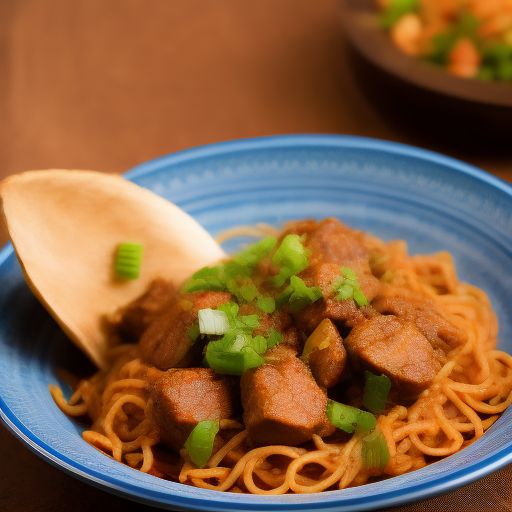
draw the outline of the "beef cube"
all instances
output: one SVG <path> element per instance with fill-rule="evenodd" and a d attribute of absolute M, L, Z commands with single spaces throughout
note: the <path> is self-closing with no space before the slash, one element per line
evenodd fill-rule
<path fill-rule="evenodd" d="M 380 285 L 379 281 L 372 275 L 369 262 L 369 253 L 362 244 L 360 232 L 350 229 L 334 218 L 327 218 L 320 222 L 308 220 L 295 223 L 285 234 L 292 233 L 305 236 L 304 246 L 312 252 L 309 261 L 309 267 L 298 275 L 310 286 L 319 286 L 325 296 L 332 295 L 332 287 L 334 283 L 340 276 L 339 266 L 344 266 L 353 269 L 356 274 L 360 286 L 368 301 L 372 300 L 378 292 Z"/>
<path fill-rule="evenodd" d="M 214 308 L 231 300 L 231 294 L 223 292 L 203 292 L 194 294 L 177 295 L 166 310 L 154 319 L 141 336 L 139 343 L 142 360 L 162 370 L 173 368 L 190 366 L 198 361 L 201 356 L 203 345 L 200 341 L 191 339 L 189 331 L 198 318 L 198 311 L 207 308 Z"/>
<path fill-rule="evenodd" d="M 416 398 L 418 394 L 429 386 L 440 368 L 440 364 L 436 361 L 433 348 L 413 322 L 401 320 L 393 316 L 376 316 L 353 328 L 349 335 L 345 338 L 344 343 L 352 363 L 356 369 L 360 368 L 368 370 L 377 375 L 384 374 L 390 378 L 392 385 L 393 396 L 397 397 L 402 404 Z"/>
<path fill-rule="evenodd" d="M 332 298 L 323 298 L 306 307 L 295 316 L 296 323 L 299 330 L 308 336 L 313 332 L 323 319 L 329 319 L 341 329 L 345 328 L 349 329 L 364 322 L 376 314 L 371 306 L 358 307 L 353 300 L 345 300 L 339 301 Z"/>
<path fill-rule="evenodd" d="M 262 313 L 255 303 L 248 303 L 240 306 L 239 315 L 247 315 L 258 314 L 260 318 L 259 326 L 253 331 L 253 336 L 261 335 L 267 337 L 271 330 L 275 330 L 283 335 L 283 343 L 293 347 L 297 352 L 301 349 L 302 342 L 298 335 L 297 330 L 293 323 L 293 318 L 283 309 L 279 309 L 271 313 Z"/>
<path fill-rule="evenodd" d="M 372 305 L 377 311 L 383 314 L 392 314 L 402 319 L 414 322 L 418 328 L 434 347 L 438 345 L 439 339 L 448 345 L 448 347 L 454 347 L 467 342 L 467 334 L 463 331 L 452 324 L 446 315 L 438 305 L 433 301 L 427 298 L 423 298 L 395 295 L 384 295 L 376 298 Z"/>
<path fill-rule="evenodd" d="M 277 444 L 295 446 L 310 440 L 313 434 L 324 436 L 330 435 L 335 429 L 326 416 L 327 397 L 317 384 L 307 366 L 295 356 L 289 355 L 278 359 L 274 364 L 266 364 L 254 369 L 247 370 L 241 377 L 242 404 L 244 409 L 244 420 L 250 439 L 254 445 L 264 446 Z M 279 347 L 279 352 L 284 350 Z"/>
<path fill-rule="evenodd" d="M 309 286 L 319 286 L 324 298 L 308 306 L 295 316 L 299 328 L 309 335 L 324 318 L 329 318 L 339 325 L 345 325 L 351 327 L 365 320 L 367 316 L 365 312 L 357 306 L 353 299 L 339 301 L 335 299 L 334 285 L 342 276 L 340 266 L 351 268 L 355 272 L 360 287 L 368 301 L 372 300 L 378 292 L 380 285 L 378 279 L 373 276 L 370 268 L 368 252 L 361 243 L 361 235 L 357 232 L 348 228 L 335 219 L 329 218 L 319 222 L 308 220 L 296 223 L 285 233 L 293 233 L 305 236 L 304 246 L 310 250 L 309 266 L 298 275 Z"/>
<path fill-rule="evenodd" d="M 342 338 L 332 321 L 328 319 L 324 319 L 318 326 L 308 339 L 305 346 L 303 357 L 307 362 L 317 383 L 321 386 L 328 388 L 332 387 L 339 382 L 346 364 L 346 351 L 344 347 Z"/>
<path fill-rule="evenodd" d="M 159 429 L 162 442 L 175 450 L 179 451 L 194 428 L 200 421 L 213 421 L 232 418 L 234 410 L 234 391 L 232 379 L 218 374 L 211 369 L 199 368 L 169 369 L 149 390 L 154 403 L 154 416 Z"/>
<path fill-rule="evenodd" d="M 138 341 L 144 331 L 158 315 L 168 308 L 175 299 L 176 291 L 172 284 L 162 279 L 156 279 L 150 285 L 149 289 L 141 296 L 120 310 L 117 315 L 119 319 L 117 327 L 118 331 L 123 339 L 130 342 Z"/>

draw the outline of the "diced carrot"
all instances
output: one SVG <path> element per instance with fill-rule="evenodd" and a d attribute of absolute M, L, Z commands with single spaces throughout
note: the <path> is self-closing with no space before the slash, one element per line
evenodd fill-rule
<path fill-rule="evenodd" d="M 422 24 L 418 15 L 413 13 L 407 13 L 399 19 L 397 23 L 391 28 L 391 37 L 394 43 L 406 54 L 415 56 L 420 53 L 419 43 L 422 32 Z"/>
<path fill-rule="evenodd" d="M 461 38 L 457 43 L 448 56 L 448 62 L 447 70 L 454 75 L 465 78 L 472 78 L 477 75 L 481 61 L 481 57 L 473 42 L 468 38 Z"/>

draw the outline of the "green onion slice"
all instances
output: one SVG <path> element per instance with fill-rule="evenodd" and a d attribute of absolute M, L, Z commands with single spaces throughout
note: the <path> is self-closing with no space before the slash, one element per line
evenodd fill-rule
<path fill-rule="evenodd" d="M 121 243 L 118 248 L 115 260 L 115 271 L 118 276 L 124 279 L 131 280 L 139 278 L 141 265 L 143 249 L 143 245 L 132 243 Z"/>
<path fill-rule="evenodd" d="M 215 310 L 208 308 L 206 308 L 198 311 L 199 331 L 201 334 L 222 335 L 226 333 L 230 327 L 227 314 L 220 310 Z"/>
<path fill-rule="evenodd" d="M 267 257 L 277 242 L 274 237 L 268 237 L 254 244 L 234 257 L 231 261 L 225 262 L 213 267 L 205 267 L 196 272 L 185 284 L 181 292 L 188 293 L 203 291 L 228 291 L 237 297 L 240 302 L 246 301 L 250 302 L 256 298 L 259 294 L 256 288 L 252 283 L 250 279 L 254 267 L 265 257 Z"/>
<path fill-rule="evenodd" d="M 268 349 L 283 342 L 284 338 L 282 334 L 276 330 L 272 329 L 268 332 L 267 339 L 267 347 Z"/>
<path fill-rule="evenodd" d="M 276 307 L 275 299 L 273 297 L 265 296 L 260 296 L 256 304 L 264 313 L 272 313 L 275 311 Z"/>
<path fill-rule="evenodd" d="M 241 375 L 249 368 L 255 368 L 265 363 L 265 361 L 257 351 L 263 349 L 260 338 L 256 336 L 256 341 L 253 346 L 253 338 L 245 334 L 230 332 L 221 339 L 217 341 L 210 342 L 207 346 L 206 354 L 205 358 L 210 368 L 220 374 Z"/>
<path fill-rule="evenodd" d="M 309 252 L 303 245 L 300 237 L 295 234 L 288 234 L 283 240 L 271 260 L 280 268 L 280 274 L 271 278 L 270 281 L 275 287 L 280 287 L 292 276 L 297 274 L 309 266 L 308 258 Z"/>
<path fill-rule="evenodd" d="M 234 261 L 243 266 L 252 268 L 256 267 L 263 258 L 267 257 L 278 241 L 275 237 L 267 237 L 257 242 L 233 257 Z"/>
<path fill-rule="evenodd" d="M 219 421 L 202 421 L 197 424 L 185 442 L 184 447 L 187 451 L 193 463 L 201 469 L 208 461 L 211 456 L 215 437 L 220 427 Z"/>
<path fill-rule="evenodd" d="M 373 430 L 376 425 L 376 418 L 370 413 L 361 410 L 329 399 L 327 402 L 326 414 L 334 426 L 348 433 L 353 433 L 356 429 L 360 432 L 367 432 Z"/>
<path fill-rule="evenodd" d="M 340 267 L 342 276 L 334 285 L 334 290 L 336 293 L 335 299 L 339 301 L 343 300 L 352 299 L 355 301 L 358 306 L 364 306 L 369 304 L 369 303 L 359 285 L 355 271 L 347 267 Z"/>
<path fill-rule="evenodd" d="M 322 297 L 322 293 L 320 287 L 308 287 L 300 277 L 296 276 L 290 276 L 290 285 L 281 293 L 276 298 L 276 307 L 281 308 L 288 303 L 290 313 L 298 313 L 305 307 L 313 303 Z"/>
<path fill-rule="evenodd" d="M 384 469 L 389 461 L 390 455 L 388 446 L 384 436 L 379 429 L 375 429 L 372 433 L 366 436 L 362 440 L 362 459 L 364 467 Z"/>
<path fill-rule="evenodd" d="M 250 334 L 259 326 L 260 318 L 257 314 L 238 316 L 239 308 L 238 304 L 232 302 L 228 302 L 217 307 L 217 310 L 225 313 L 226 315 L 231 329 L 238 330 Z"/>
<path fill-rule="evenodd" d="M 378 376 L 366 370 L 365 375 L 365 384 L 363 400 L 363 405 L 374 414 L 379 414 L 384 410 L 386 403 L 388 394 L 391 388 L 391 380 L 385 375 Z"/>

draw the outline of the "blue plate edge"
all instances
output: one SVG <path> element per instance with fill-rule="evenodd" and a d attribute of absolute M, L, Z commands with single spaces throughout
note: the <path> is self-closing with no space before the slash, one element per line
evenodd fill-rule
<path fill-rule="evenodd" d="M 123 175 L 126 179 L 133 180 L 153 172 L 162 166 L 201 158 L 218 154 L 226 154 L 225 150 L 238 152 L 250 149 L 315 146 L 322 144 L 327 147 L 352 148 L 379 150 L 426 160 L 448 166 L 451 170 L 467 174 L 500 189 L 508 195 L 512 196 L 512 185 L 474 166 L 434 152 L 399 143 L 354 136 L 304 134 L 306 135 L 281 135 L 221 142 L 189 149 L 160 157 L 135 167 Z M 391 505 L 395 507 L 407 503 L 431 498 L 470 483 L 501 468 L 512 461 L 512 446 L 504 453 L 490 455 L 469 469 L 470 473 L 463 468 L 437 481 L 436 491 L 424 488 L 430 482 L 424 482 L 414 487 L 409 487 L 407 495 L 396 497 L 392 496 L 396 491 L 388 491 L 389 497 L 383 500 L 383 494 L 375 495 L 372 503 L 344 505 L 334 505 L 331 501 L 290 503 L 247 503 L 237 503 L 243 508 L 258 510 L 313 508 L 340 510 L 366 510 Z M 52 448 L 41 448 L 41 441 L 36 438 L 32 440 L 30 431 L 25 431 L 22 422 L 17 428 L 10 420 L 4 411 L 8 410 L 17 420 L 0 396 L 0 418 L 7 428 L 36 454 L 53 465 L 62 469 L 67 473 L 81 480 L 112 493 L 147 503 L 200 509 L 204 498 L 196 498 L 199 502 L 186 504 L 182 502 L 196 499 L 175 494 L 163 495 L 177 498 L 181 502 L 161 501 L 154 497 L 145 499 L 143 495 L 134 495 L 132 491 L 123 486 L 123 481 L 118 485 L 100 480 L 89 471 L 70 465 L 58 457 L 52 456 Z M 227 508 L 234 510 L 237 504 L 214 499 L 204 510 L 213 510 L 212 503 L 220 510 Z M 14 250 L 10 241 L 0 252 L 0 267 L 14 251 Z M 255 501 L 258 497 L 245 496 L 244 500 Z M 362 498 L 347 498 L 344 503 L 351 501 L 356 502 Z M 492 463 L 481 467 L 491 459 Z M 221 494 L 212 490 L 215 496 Z M 149 493 L 157 492 L 145 489 Z"/>

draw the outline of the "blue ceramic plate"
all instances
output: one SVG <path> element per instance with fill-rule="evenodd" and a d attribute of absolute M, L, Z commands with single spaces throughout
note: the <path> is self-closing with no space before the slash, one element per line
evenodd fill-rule
<path fill-rule="evenodd" d="M 408 241 L 412 253 L 426 253 L 448 249 L 454 256 L 460 278 L 486 290 L 499 317 L 501 348 L 512 353 L 512 214 L 512 187 L 471 166 L 437 154 L 397 144 L 359 138 L 322 136 L 283 136 L 223 143 L 173 154 L 144 164 L 129 172 L 126 177 L 181 206 L 213 234 L 235 225 L 267 222 L 278 226 L 288 219 L 334 216 L 353 227 L 363 229 L 387 240 L 401 238 Z M 11 246 L 7 246 L 0 254 L 0 414 L 9 429 L 39 455 L 65 471 L 98 487 L 130 498 L 164 507 L 206 510 L 316 510 L 351 511 L 390 507 L 434 496 L 471 482 L 512 462 L 512 409 L 507 410 L 482 439 L 457 454 L 415 472 L 374 484 L 315 495 L 256 496 L 220 493 L 168 482 L 118 464 L 85 443 L 79 435 L 84 426 L 69 419 L 58 410 L 47 389 L 48 383 L 64 384 L 57 369 L 64 367 L 72 370 L 85 361 L 34 298 L 25 283 Z"/>

